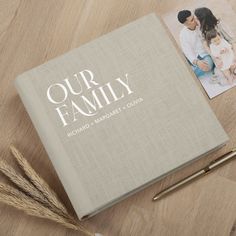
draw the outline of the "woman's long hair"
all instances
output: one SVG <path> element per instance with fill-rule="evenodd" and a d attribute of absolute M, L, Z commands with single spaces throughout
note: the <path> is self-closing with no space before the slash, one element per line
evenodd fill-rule
<path fill-rule="evenodd" d="M 206 38 L 206 34 L 208 30 L 209 31 L 215 28 L 219 22 L 219 20 L 215 17 L 210 9 L 205 7 L 201 7 L 203 8 L 199 8 L 195 9 L 194 13 L 195 15 L 198 19 L 200 23 L 200 29 L 204 37 L 205 38 Z"/>

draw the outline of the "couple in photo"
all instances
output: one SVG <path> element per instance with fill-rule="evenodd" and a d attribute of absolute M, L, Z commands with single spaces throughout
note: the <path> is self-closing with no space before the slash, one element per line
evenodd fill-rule
<path fill-rule="evenodd" d="M 180 33 L 180 44 L 183 52 L 187 60 L 191 66 L 196 76 L 200 77 L 210 73 L 212 83 L 218 83 L 223 85 L 222 81 L 219 76 L 216 75 L 216 70 L 227 79 L 227 84 L 231 85 L 236 82 L 236 58 L 235 53 L 236 51 L 235 40 L 226 29 L 225 27 L 222 27 L 222 22 L 216 18 L 209 8 L 203 7 L 195 9 L 194 13 L 188 10 L 179 11 L 177 17 L 179 22 L 184 25 L 184 26 Z"/>

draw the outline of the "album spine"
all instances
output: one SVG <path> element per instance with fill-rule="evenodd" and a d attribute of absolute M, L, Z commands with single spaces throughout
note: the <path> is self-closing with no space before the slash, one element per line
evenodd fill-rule
<path fill-rule="evenodd" d="M 50 159 L 64 188 L 65 189 L 72 204 L 80 220 L 91 211 L 92 207 L 89 197 L 86 193 L 85 189 L 81 182 L 80 182 L 75 169 L 70 161 L 65 150 L 64 149 L 64 145 L 57 134 L 55 128 L 50 119 L 42 102 L 39 98 L 33 83 L 33 78 L 27 75 L 28 74 L 18 75 L 14 82 L 14 85 L 27 112 L 29 116 Z"/>

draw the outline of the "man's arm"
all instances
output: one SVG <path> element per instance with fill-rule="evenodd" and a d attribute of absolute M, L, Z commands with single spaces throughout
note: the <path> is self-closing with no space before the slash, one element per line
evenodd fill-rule
<path fill-rule="evenodd" d="M 190 62 L 194 65 L 198 66 L 201 70 L 206 71 L 210 70 L 209 69 L 209 67 L 208 63 L 202 60 L 199 60 L 193 50 L 190 43 L 186 38 L 183 34 L 180 34 L 180 43 L 182 50 L 184 54 Z"/>
<path fill-rule="evenodd" d="M 190 62 L 190 63 L 194 64 L 194 60 L 197 60 L 197 57 L 194 52 L 189 41 L 188 43 L 188 40 L 187 40 L 185 35 L 182 32 L 180 35 L 180 42 L 181 48 L 185 56 Z"/>

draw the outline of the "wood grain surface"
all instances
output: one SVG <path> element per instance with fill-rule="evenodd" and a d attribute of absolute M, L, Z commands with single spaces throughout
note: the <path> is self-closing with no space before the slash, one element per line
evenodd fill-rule
<path fill-rule="evenodd" d="M 13 81 L 17 75 L 47 61 L 87 42 L 113 30 L 151 12 L 164 13 L 174 5 L 190 1 L 152 0 L 48 0 L 0 0 L 0 146 L 1 158 L 6 159 L 14 165 L 9 149 L 10 143 L 14 143 L 24 154 L 33 166 L 59 195 L 72 214 L 74 213 L 67 196 L 44 149 L 25 109 L 13 85 Z M 230 141 L 220 150 L 200 160 L 180 171 L 167 177 L 159 182 L 113 206 L 82 223 L 93 232 L 99 232 L 104 235 L 139 236 L 206 236 L 231 236 L 236 235 L 236 161 L 232 161 L 213 173 L 206 176 L 155 203 L 151 201 L 154 194 L 204 166 L 210 161 L 228 151 L 236 145 L 236 87 L 210 101 L 204 91 L 199 85 L 220 122 L 230 137 Z M 83 234 L 69 230 L 53 222 L 25 215 L 24 213 L 0 203 L 0 236 L 11 235 L 17 236 L 70 235 L 83 235 Z M 236 0 L 227 1 L 236 10 Z M 0 181 L 7 181 L 1 174 Z"/>

